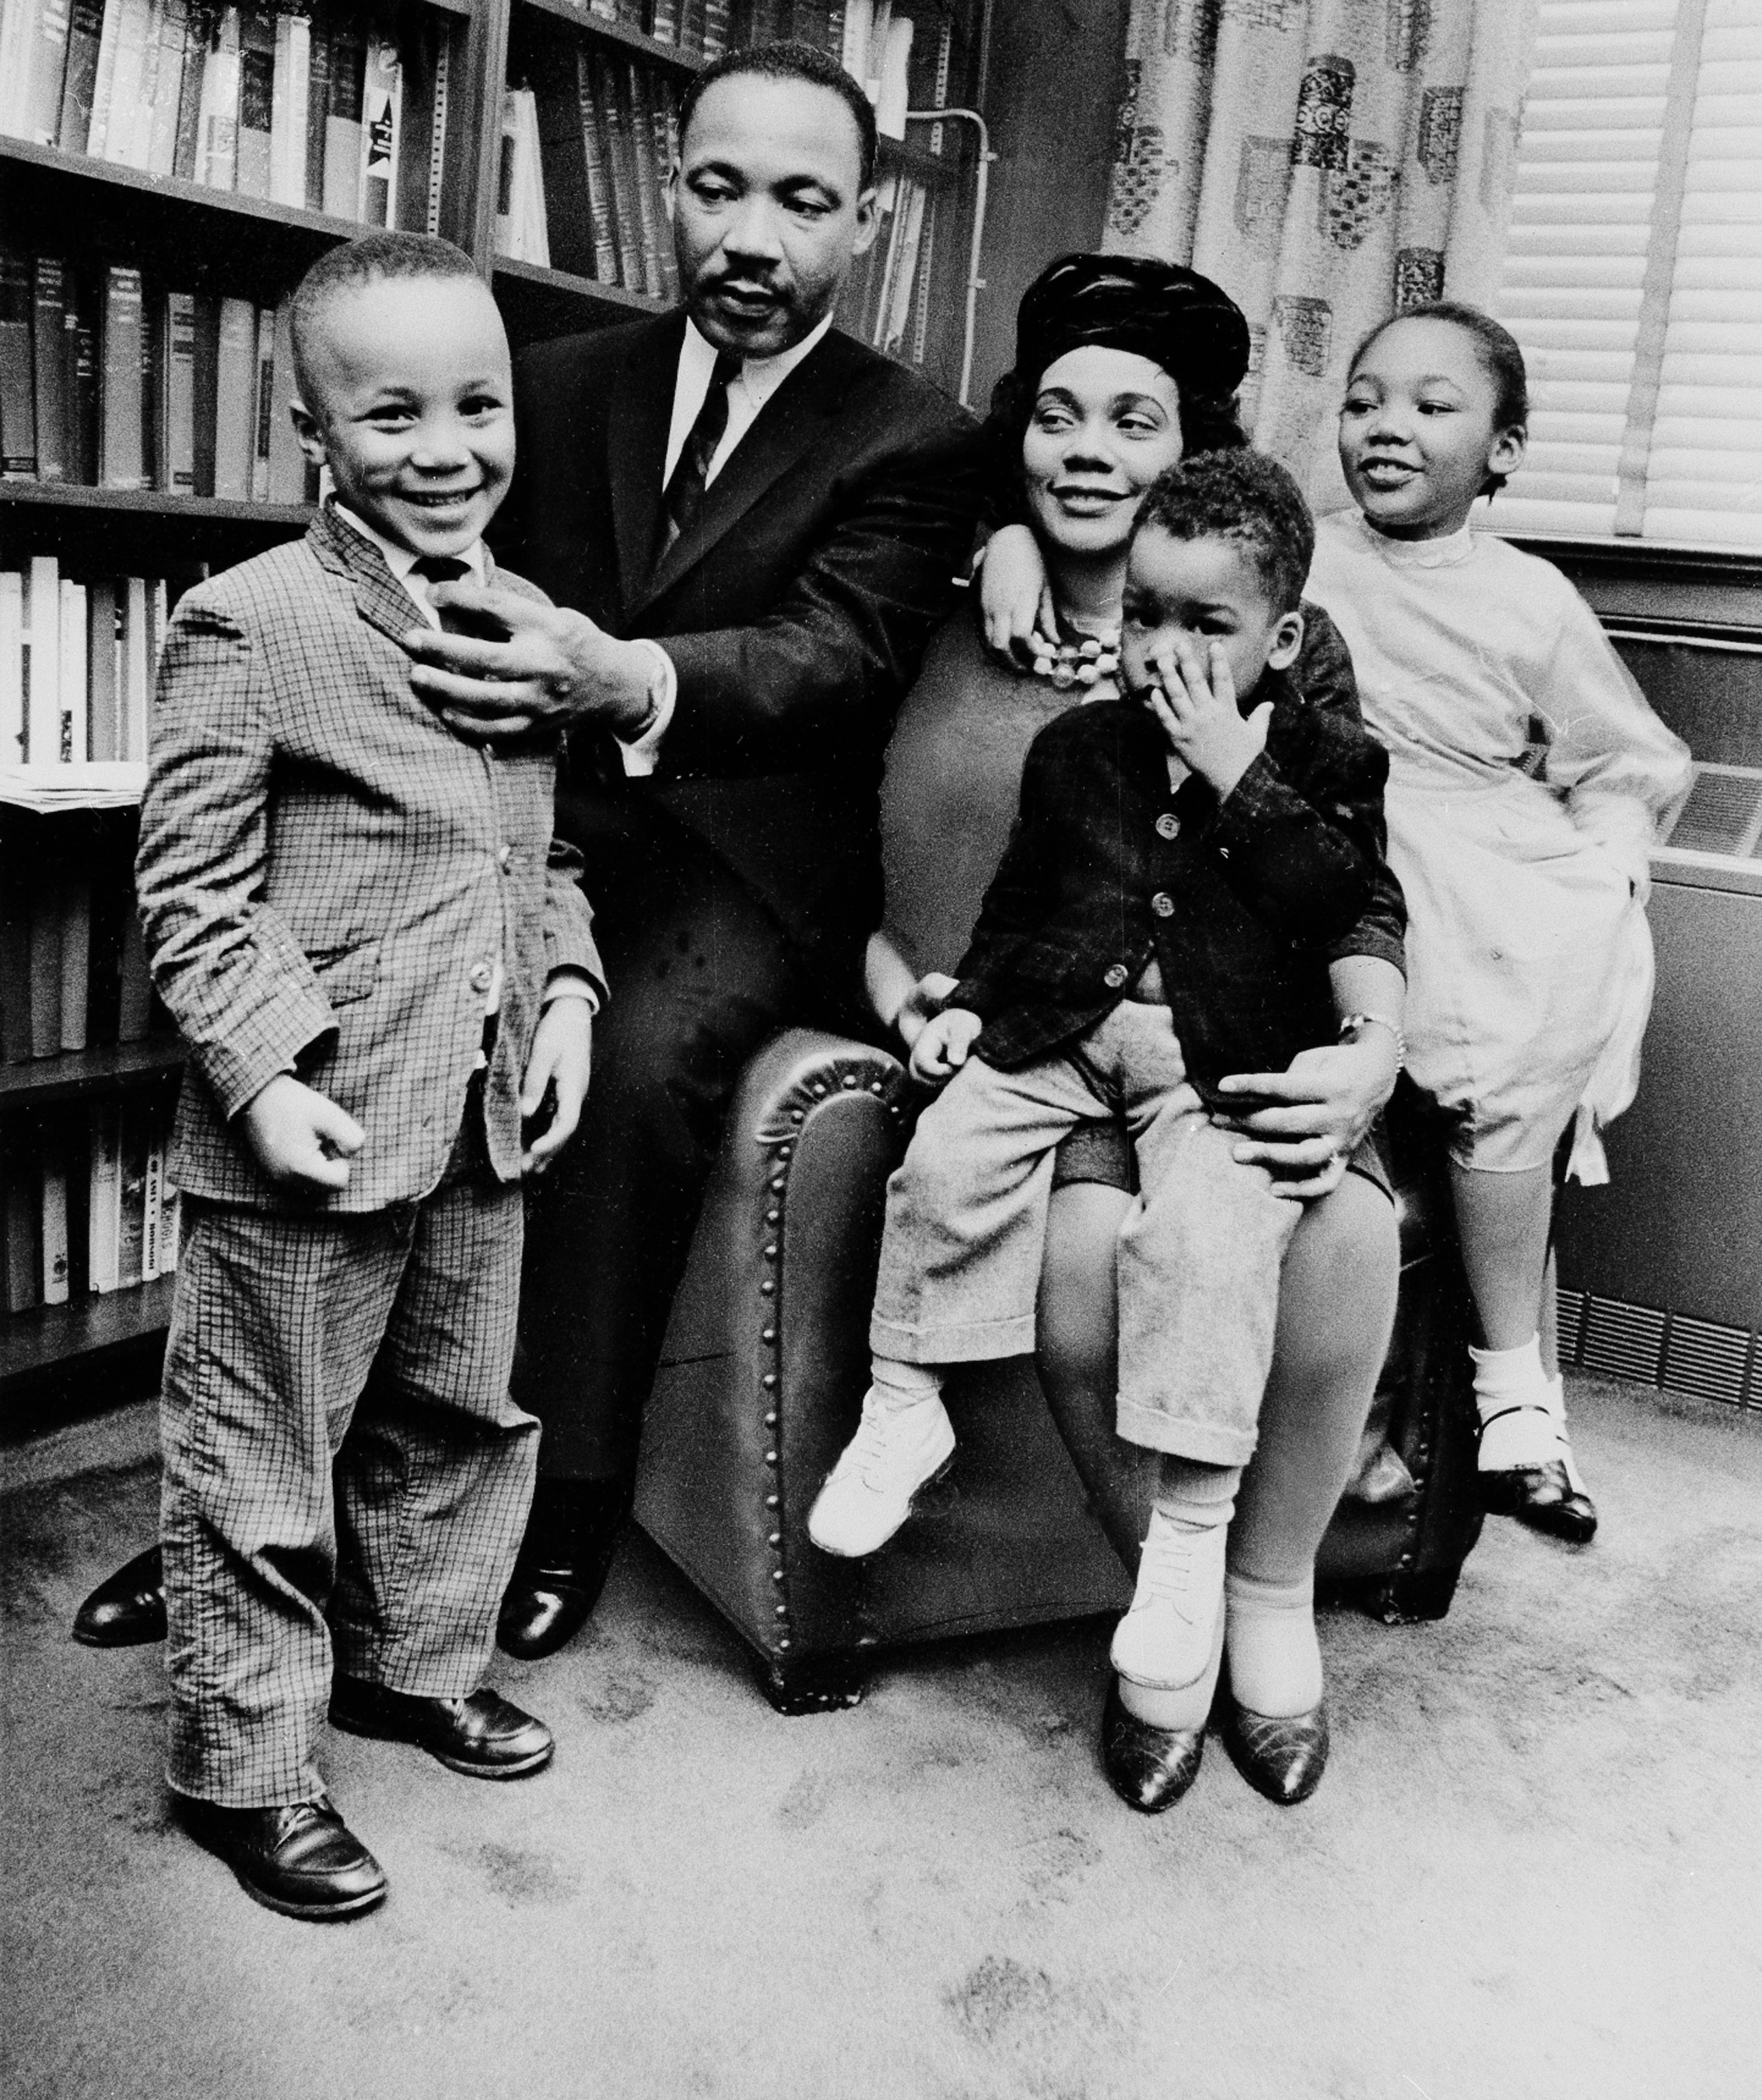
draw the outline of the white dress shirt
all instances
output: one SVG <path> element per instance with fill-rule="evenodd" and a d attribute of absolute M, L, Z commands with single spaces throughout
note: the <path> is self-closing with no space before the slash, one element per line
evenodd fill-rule
<path fill-rule="evenodd" d="M 705 486 L 711 485 L 775 392 L 819 344 L 832 324 L 829 314 L 797 345 L 773 356 L 744 360 L 740 374 L 728 384 L 728 423 L 709 462 Z M 688 317 L 678 363 L 669 438 L 660 483 L 664 489 L 671 478 L 709 389 L 718 353 Z M 661 644 L 645 638 L 643 644 L 656 659 L 655 679 L 651 690 L 655 708 L 647 726 L 638 737 L 620 742 L 625 774 L 642 778 L 652 774 L 677 702 L 677 674 L 670 658 Z"/>

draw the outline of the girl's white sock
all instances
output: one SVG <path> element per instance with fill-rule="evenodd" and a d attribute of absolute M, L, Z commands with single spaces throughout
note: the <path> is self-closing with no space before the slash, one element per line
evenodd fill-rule
<path fill-rule="evenodd" d="M 1533 1335 L 1524 1345 L 1501 1351 L 1468 1348 L 1474 1364 L 1474 1391 L 1482 1430 L 1479 1454 L 1479 1470 L 1495 1472 L 1544 1465 L 1559 1457 L 1559 1436 L 1550 1405 L 1549 1382 L 1541 1365 L 1539 1335 Z"/>
<path fill-rule="evenodd" d="M 1314 1573 L 1292 1583 L 1269 1583 L 1230 1570 L 1225 1578 L 1226 1643 L 1232 1694 L 1239 1704 L 1252 1713 L 1270 1718 L 1291 1718 L 1307 1714 L 1320 1703 L 1323 1694 L 1323 1669 L 1313 1611 Z"/>
<path fill-rule="evenodd" d="M 1558 1447 L 1557 1454 L 1565 1466 L 1570 1485 L 1576 1493 L 1583 1494 L 1589 1493 L 1574 1458 L 1568 1432 L 1564 1400 L 1564 1378 L 1557 1372 L 1548 1383 L 1549 1396 L 1549 1411 L 1555 1423 Z"/>
<path fill-rule="evenodd" d="M 872 1393 L 879 1410 L 886 1413 L 896 1413 L 938 1396 L 945 1373 L 940 1366 L 921 1365 L 885 1358 L 877 1355 L 872 1357 Z"/>

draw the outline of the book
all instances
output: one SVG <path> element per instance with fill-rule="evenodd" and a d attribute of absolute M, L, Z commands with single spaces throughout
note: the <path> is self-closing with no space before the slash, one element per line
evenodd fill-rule
<path fill-rule="evenodd" d="M 118 1282 L 121 1147 L 121 1104 L 114 1100 L 95 1104 L 90 1111 L 88 1127 L 88 1276 L 91 1291 L 103 1294 L 117 1289 Z"/>
<path fill-rule="evenodd" d="M 651 79 L 656 174 L 661 192 L 659 250 L 663 282 L 662 294 L 670 302 L 678 302 L 680 287 L 672 224 L 666 213 L 664 201 L 667 178 L 678 156 L 678 91 L 672 77 L 660 73 Z"/>
<path fill-rule="evenodd" d="M 186 20 L 184 60 L 181 73 L 170 173 L 181 180 L 197 180 L 201 135 L 201 124 L 205 74 L 210 46 L 210 16 L 205 10 L 192 7 Z"/>
<path fill-rule="evenodd" d="M 267 500 L 276 504 L 298 505 L 306 496 L 306 463 L 290 413 L 295 391 L 291 332 L 292 295 L 282 300 L 272 315 L 273 341 L 267 476 Z"/>
<path fill-rule="evenodd" d="M 33 479 L 37 474 L 38 453 L 33 366 L 33 307 L 32 268 L 28 258 L 0 249 L 0 475 L 10 479 Z"/>
<path fill-rule="evenodd" d="M 87 603 L 85 586 L 64 579 L 60 583 L 59 693 L 59 757 L 61 763 L 84 763 L 88 757 L 86 649 L 87 642 Z"/>
<path fill-rule="evenodd" d="M 301 208 L 307 203 L 307 153 L 311 23 L 305 15 L 279 14 L 274 19 L 275 41 L 270 135 L 270 175 L 268 195 L 272 201 Z"/>
<path fill-rule="evenodd" d="M 584 185 L 592 244 L 592 266 L 586 272 L 598 281 L 614 285 L 620 281 L 612 179 L 606 148 L 604 122 L 595 100 L 595 72 L 586 51 L 576 51 L 577 129 L 581 143 L 584 164 Z"/>
<path fill-rule="evenodd" d="M 29 1060 L 30 1054 L 30 985 L 29 948 L 31 861 L 25 836 L 20 830 L 0 834 L 0 1061 L 12 1063 Z M 4 576 L 0 576 L 0 620 L 3 620 L 5 606 Z"/>
<path fill-rule="evenodd" d="M 678 0 L 678 43 L 682 53 L 690 56 L 701 56 L 703 49 L 703 26 L 705 0 Z"/>
<path fill-rule="evenodd" d="M 146 358 L 141 275 L 136 268 L 112 264 L 104 270 L 100 328 L 102 353 L 99 381 L 99 483 L 104 488 L 129 489 L 147 486 L 142 375 Z"/>
<path fill-rule="evenodd" d="M 70 1282 L 68 1194 L 70 1150 L 66 1119 L 58 1114 L 50 1118 L 42 1130 L 39 1148 L 42 1300 L 46 1305 L 68 1303 Z"/>
<path fill-rule="evenodd" d="M 144 1280 L 145 1206 L 148 1136 L 147 1117 L 151 1104 L 132 1094 L 121 1105 L 120 1151 L 117 1188 L 117 1286 L 126 1289 Z"/>
<path fill-rule="evenodd" d="M 149 301 L 144 277 L 139 336 L 140 354 L 138 381 L 140 391 L 141 487 L 151 490 L 163 487 L 162 426 L 162 401 L 166 349 L 162 300 Z"/>
<path fill-rule="evenodd" d="M 60 604 L 59 564 L 55 556 L 31 557 L 25 575 L 22 626 L 23 681 L 25 699 L 27 762 L 36 767 L 60 763 Z"/>
<path fill-rule="evenodd" d="M 906 135 L 906 116 L 909 104 L 910 62 L 916 26 L 909 16 L 890 14 L 878 63 L 872 44 L 870 64 L 876 67 L 874 99 L 877 132 L 882 136 L 903 140 Z"/>
<path fill-rule="evenodd" d="M 163 1113 L 157 1100 L 148 1099 L 146 1123 L 142 1212 L 142 1280 L 151 1280 L 161 1273 L 164 1266 L 165 1172 L 167 1132 Z"/>
<path fill-rule="evenodd" d="M 612 68 L 601 55 L 591 55 L 594 104 L 598 115 L 612 199 L 617 263 L 616 281 L 625 289 L 641 292 L 644 284 L 634 160 L 627 109 L 619 92 Z"/>
<path fill-rule="evenodd" d="M 60 258 L 38 256 L 33 265 L 33 360 L 36 464 L 37 478 L 42 482 L 61 482 L 71 479 L 65 356 L 65 270 Z"/>
<path fill-rule="evenodd" d="M 338 11 L 331 15 L 329 93 L 324 161 L 322 209 L 326 214 L 355 220 L 360 217 L 361 130 L 366 55 L 364 28 L 358 17 Z"/>
<path fill-rule="evenodd" d="M 147 0 L 139 78 L 127 112 L 113 105 L 109 157 L 142 171 L 148 169 L 152 149 L 154 110 L 162 63 L 166 55 L 164 38 L 164 19 L 166 0 Z"/>
<path fill-rule="evenodd" d="M 0 1211 L 0 1229 L 4 1238 L 4 1261 L 0 1266 L 0 1281 L 8 1314 L 28 1311 L 42 1301 L 42 1255 L 39 1170 L 34 1134 L 22 1123 L 13 1119 L 0 1127 L 0 1180 L 4 1185 L 3 1211 Z"/>
<path fill-rule="evenodd" d="M 30 26 L 26 0 L 0 0 L 0 133 L 15 136 L 22 123 L 28 78 L 26 56 Z"/>
<path fill-rule="evenodd" d="M 121 634 L 119 655 L 121 673 L 118 757 L 124 761 L 139 763 L 146 758 L 144 726 L 150 695 L 146 579 L 131 576 L 122 579 L 118 589 Z"/>
<path fill-rule="evenodd" d="M 38 143 L 56 143 L 69 42 L 70 0 L 14 0 L 26 13 L 31 23 L 30 47 L 24 55 L 24 76 L 15 135 Z"/>
<path fill-rule="evenodd" d="M 397 43 L 382 30 L 369 36 L 366 46 L 362 105 L 362 164 L 360 179 L 360 216 L 364 223 L 380 228 L 397 224 L 397 184 L 402 96 L 402 71 Z"/>
<path fill-rule="evenodd" d="M 275 310 L 265 307 L 257 313 L 253 451 L 249 495 L 254 501 L 266 501 L 269 499 L 271 447 L 274 412 Z"/>
<path fill-rule="evenodd" d="M 30 1056 L 35 1060 L 54 1057 L 61 1053 L 61 895 L 60 854 L 45 847 L 36 862 L 31 893 L 29 944 Z"/>
<path fill-rule="evenodd" d="M 190 388 L 192 426 L 191 460 L 192 493 L 206 498 L 214 494 L 215 448 L 217 431 L 219 300 L 211 294 L 196 294 L 192 297 L 192 317 Z"/>
<path fill-rule="evenodd" d="M 118 1043 L 141 1041 L 150 1033 L 153 1008 L 152 989 L 138 911 L 130 910 L 126 915 L 122 929 L 122 945 L 119 964 L 117 1038 Z"/>
<path fill-rule="evenodd" d="M 728 47 L 730 29 L 730 0 L 704 0 L 704 5 L 700 48 L 705 60 L 712 60 L 723 55 Z"/>
<path fill-rule="evenodd" d="M 647 33 L 656 42 L 674 45 L 678 41 L 678 0 L 654 0 Z"/>
<path fill-rule="evenodd" d="M 99 94 L 104 99 L 99 112 L 103 124 L 102 158 L 117 164 L 132 165 L 137 121 L 142 106 L 153 0 L 111 0 L 119 15 L 113 69 L 106 75 L 100 51 Z"/>
<path fill-rule="evenodd" d="M 255 308 L 246 300 L 223 296 L 219 301 L 216 346 L 214 475 L 212 493 L 218 497 L 244 501 L 250 498 L 255 452 L 255 417 L 258 322 Z"/>
<path fill-rule="evenodd" d="M 262 8 L 248 7 L 239 10 L 239 95 L 235 188 L 239 194 L 266 199 L 271 195 L 271 142 L 277 34 L 275 16 Z"/>
<path fill-rule="evenodd" d="M 24 576 L 20 571 L 0 571 L 0 767 L 24 763 L 26 712 L 24 664 Z"/>
<path fill-rule="evenodd" d="M 121 733 L 117 585 L 113 579 L 98 579 L 87 585 L 88 637 L 87 646 L 89 740 L 91 758 L 101 763 L 120 761 Z"/>
<path fill-rule="evenodd" d="M 195 374 L 197 305 L 194 293 L 173 292 L 165 294 L 161 308 L 164 343 L 162 382 L 159 390 L 161 421 L 159 485 L 169 493 L 191 496 L 197 492 Z"/>
<path fill-rule="evenodd" d="M 304 160 L 304 208 L 317 213 L 324 209 L 326 145 L 331 89 L 332 31 L 327 9 L 316 8 L 309 25 Z"/>
<path fill-rule="evenodd" d="M 64 1052 L 82 1050 L 87 1046 L 91 889 L 89 877 L 70 863 L 63 879 L 61 901 L 60 952 L 60 1049 Z"/>
<path fill-rule="evenodd" d="M 68 49 L 55 142 L 64 151 L 85 153 L 88 149 L 92 107 L 105 14 L 105 0 L 74 0 L 70 15 Z"/>
<path fill-rule="evenodd" d="M 185 73 L 192 64 L 200 64 L 200 29 L 191 12 L 190 0 L 164 0 L 159 20 L 160 60 L 153 89 L 150 133 L 145 165 L 148 172 L 161 176 L 174 173 Z"/>
<path fill-rule="evenodd" d="M 231 7 L 224 9 L 211 31 L 203 64 L 195 180 L 207 187 L 229 192 L 236 187 L 241 88 L 240 10 Z"/>
<path fill-rule="evenodd" d="M 115 72 L 122 30 L 122 9 L 120 0 L 105 0 L 94 77 L 92 99 L 84 151 L 93 158 L 105 158 Z"/>
<path fill-rule="evenodd" d="M 97 485 L 100 387 L 95 299 L 72 271 L 64 280 L 64 368 L 67 373 L 69 426 L 70 479 L 84 486 Z"/>
<path fill-rule="evenodd" d="M 648 95 L 644 69 L 633 60 L 625 62 L 621 70 L 634 170 L 642 276 L 635 287 L 657 298 L 663 294 L 665 283 L 660 263 L 661 230 L 666 221 L 656 170 L 656 140 L 654 114 Z"/>
<path fill-rule="evenodd" d="M 559 268 L 604 281 L 599 241 L 601 229 L 610 243 L 609 201 L 605 197 L 603 166 L 590 173 L 589 155 L 598 152 L 584 52 L 577 46 L 567 73 L 560 67 L 542 68 L 535 95 L 541 169 L 554 236 L 551 242 L 553 262 Z"/>

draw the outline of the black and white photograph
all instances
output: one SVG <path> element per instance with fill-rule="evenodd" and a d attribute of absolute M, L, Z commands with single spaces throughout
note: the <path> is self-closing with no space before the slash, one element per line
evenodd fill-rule
<path fill-rule="evenodd" d="M 0 2096 L 37 2100 L 1746 2100 L 1762 2059 L 1762 0 L 0 0 Z"/>

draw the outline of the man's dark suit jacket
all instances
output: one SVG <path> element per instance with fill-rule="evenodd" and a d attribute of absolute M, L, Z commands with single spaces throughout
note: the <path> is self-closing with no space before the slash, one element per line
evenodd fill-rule
<path fill-rule="evenodd" d="M 1400 912 L 1399 892 L 1385 867 L 1383 792 L 1389 759 L 1361 721 L 1345 647 L 1324 614 L 1305 607 L 1318 646 L 1305 654 L 1314 682 L 1270 673 L 1241 707 L 1274 701 L 1266 744 L 1224 801 L 1197 775 L 1171 788 L 1166 739 L 1155 717 L 1137 700 L 1097 702 L 1059 716 L 1035 738 L 1024 765 L 1018 823 L 986 898 L 951 1004 L 978 1012 L 987 1025 L 975 1048 L 988 1064 L 1010 1070 L 1062 1048 L 1113 1008 L 1155 956 L 1194 1083 L 1212 1100 L 1216 1081 L 1230 1072 L 1283 1070 L 1301 1049 L 1332 1040 L 1336 1030 L 1327 964 L 1333 955 L 1367 948 L 1357 929 L 1362 915 Z"/>
<path fill-rule="evenodd" d="M 651 797 L 709 845 L 765 902 L 821 979 L 848 985 L 863 941 L 881 916 L 876 791 L 895 710 L 966 564 L 982 499 L 974 423 L 925 381 L 833 330 L 778 388 L 709 488 L 700 518 L 654 568 L 652 560 L 684 315 L 543 343 L 522 356 L 515 378 L 520 465 L 497 549 L 559 602 L 581 610 L 616 636 L 661 640 L 678 671 L 678 704 L 652 781 L 625 786 L 609 739 L 576 738 L 559 797 L 559 832 L 570 836 L 571 788 Z"/>

